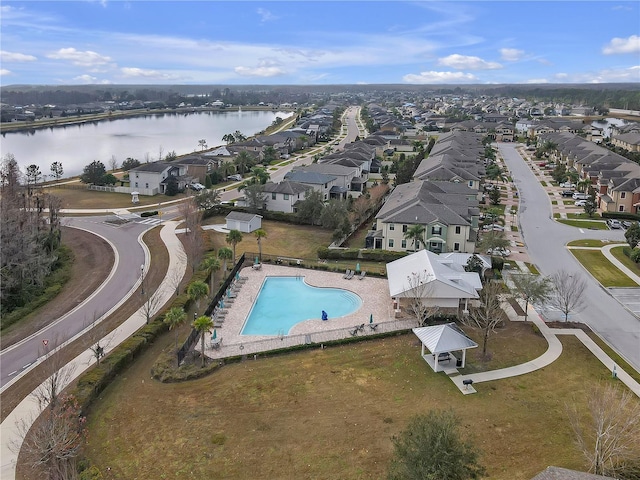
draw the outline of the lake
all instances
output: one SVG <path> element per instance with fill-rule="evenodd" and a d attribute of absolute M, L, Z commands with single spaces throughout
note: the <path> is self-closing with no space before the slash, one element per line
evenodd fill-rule
<path fill-rule="evenodd" d="M 278 117 L 285 119 L 291 116 L 292 112 L 253 111 L 207 112 L 150 114 L 131 118 L 107 120 L 77 125 L 3 134 L 0 143 L 0 153 L 3 157 L 9 153 L 14 155 L 23 173 L 27 165 L 34 164 L 39 166 L 42 174 L 51 177 L 51 163 L 62 162 L 65 177 L 81 174 L 85 166 L 96 160 L 103 162 L 106 168 L 110 170 L 110 160 L 114 155 L 119 165 L 127 158 L 132 157 L 142 161 L 155 161 L 173 150 L 179 155 L 200 151 L 199 139 L 205 139 L 209 148 L 226 143 L 221 140 L 224 135 L 238 131 L 249 137 L 267 128 Z"/>

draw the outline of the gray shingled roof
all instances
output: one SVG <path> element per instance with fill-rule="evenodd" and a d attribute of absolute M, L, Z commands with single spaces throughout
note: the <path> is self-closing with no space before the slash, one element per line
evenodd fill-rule
<path fill-rule="evenodd" d="M 224 218 L 228 219 L 240 221 L 249 221 L 256 217 L 262 218 L 262 216 L 250 213 L 248 213 L 237 211 L 232 211 Z"/>
<path fill-rule="evenodd" d="M 336 179 L 336 176 L 313 172 L 299 171 L 291 171 L 286 174 L 284 178 L 289 181 L 301 183 L 306 184 L 316 184 L 320 185 L 331 182 Z"/>
<path fill-rule="evenodd" d="M 166 162 L 154 162 L 150 163 L 144 163 L 137 167 L 131 169 L 130 172 L 155 172 L 157 173 L 165 171 L 168 168 L 172 167 L 172 165 Z"/>
<path fill-rule="evenodd" d="M 264 193 L 278 193 L 294 195 L 307 191 L 310 187 L 301 183 L 296 182 L 292 181 L 284 181 L 277 183 L 269 182 L 264 185 Z"/>
<path fill-rule="evenodd" d="M 530 480 L 606 480 L 604 479 L 614 480 L 614 477 L 607 477 L 563 468 L 550 466 L 542 472 L 535 476 Z"/>

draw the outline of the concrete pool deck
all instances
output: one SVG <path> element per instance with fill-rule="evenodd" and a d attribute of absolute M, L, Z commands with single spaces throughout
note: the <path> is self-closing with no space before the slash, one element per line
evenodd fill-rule
<path fill-rule="evenodd" d="M 349 280 L 343 278 L 344 273 L 337 273 L 293 267 L 263 264 L 258 271 L 249 266 L 240 271 L 240 276 L 246 278 L 230 306 L 228 300 L 224 300 L 226 313 L 222 326 L 216 329 L 216 339 L 221 342 L 219 347 L 213 348 L 208 334 L 205 352 L 210 358 L 221 358 L 244 354 L 253 354 L 306 343 L 320 343 L 356 335 L 361 336 L 415 327 L 415 320 L 411 318 L 401 319 L 395 318 L 387 280 L 383 278 L 367 277 L 361 280 L 357 276 Z M 359 296 L 362 300 L 362 306 L 352 314 L 323 321 L 319 318 L 301 322 L 293 326 L 289 332 L 279 336 L 240 335 L 241 331 L 266 276 L 302 277 L 307 284 L 316 287 L 329 287 L 345 289 Z M 370 314 L 373 314 L 374 330 L 369 326 Z M 365 328 L 355 331 L 357 327 L 363 324 Z M 330 308 L 327 309 L 330 317 Z"/>

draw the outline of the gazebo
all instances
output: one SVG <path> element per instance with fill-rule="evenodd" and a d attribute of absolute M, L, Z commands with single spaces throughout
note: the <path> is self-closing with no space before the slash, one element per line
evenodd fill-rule
<path fill-rule="evenodd" d="M 422 344 L 421 349 L 421 356 L 432 368 L 435 372 L 444 371 L 449 369 L 452 361 L 456 362 L 455 366 L 464 368 L 466 360 L 466 350 L 470 348 L 475 348 L 479 345 L 469 338 L 459 329 L 455 323 L 445 324 L 411 329 L 420 340 Z M 459 360 L 450 352 L 461 351 L 462 355 Z M 429 350 L 430 354 L 425 354 L 425 348 Z M 446 362 L 446 367 L 440 364 Z"/>

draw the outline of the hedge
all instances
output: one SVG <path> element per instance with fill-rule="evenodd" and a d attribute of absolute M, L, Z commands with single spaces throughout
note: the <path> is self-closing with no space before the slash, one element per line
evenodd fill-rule
<path fill-rule="evenodd" d="M 601 216 L 604 218 L 624 220 L 640 221 L 640 215 L 627 212 L 602 212 Z"/>
<path fill-rule="evenodd" d="M 390 262 L 406 256 L 408 252 L 397 252 L 377 249 L 373 250 L 369 249 L 331 249 L 324 247 L 322 247 L 317 250 L 318 257 L 322 259 L 339 260 L 358 260 L 367 261 Z"/>
<path fill-rule="evenodd" d="M 140 216 L 143 217 L 148 217 L 158 215 L 158 211 L 157 210 L 155 211 L 146 211 L 141 213 Z"/>

